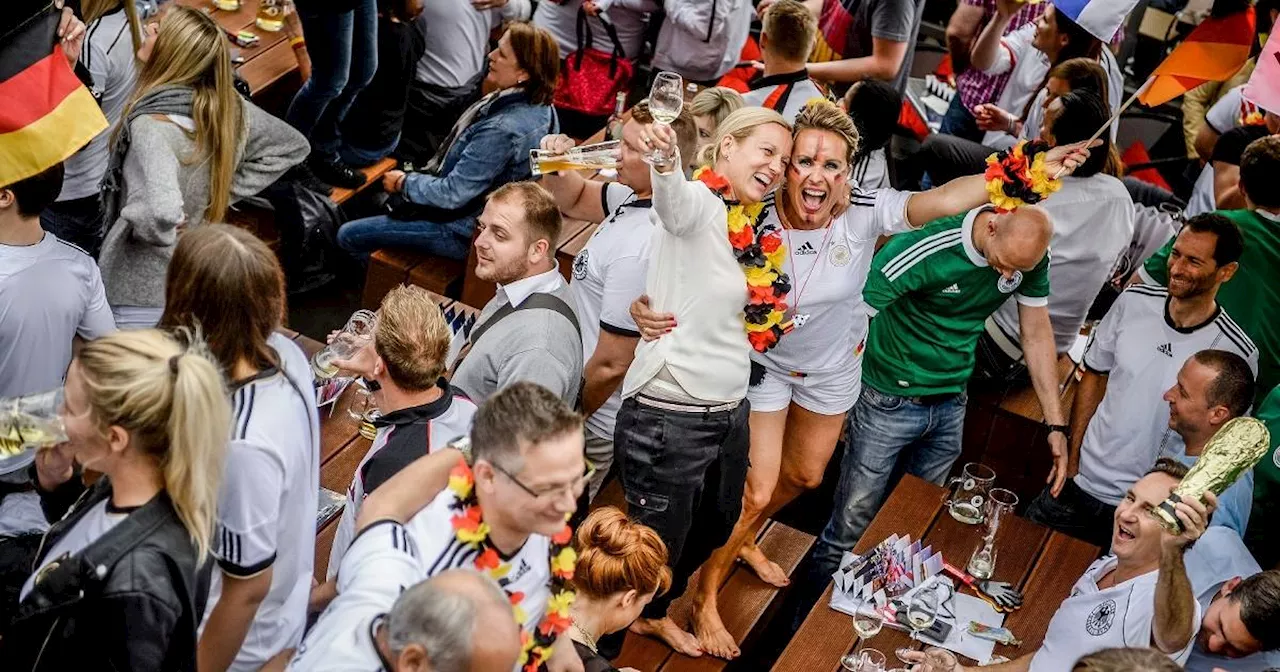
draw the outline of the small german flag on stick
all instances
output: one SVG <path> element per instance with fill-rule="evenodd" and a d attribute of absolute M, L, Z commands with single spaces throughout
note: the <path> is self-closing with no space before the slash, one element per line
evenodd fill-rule
<path fill-rule="evenodd" d="M 69 157 L 109 126 L 92 95 L 75 75 L 56 36 L 61 13 L 51 4 L 0 37 L 0 162 L 0 186 L 11 184 L 41 172 Z"/>

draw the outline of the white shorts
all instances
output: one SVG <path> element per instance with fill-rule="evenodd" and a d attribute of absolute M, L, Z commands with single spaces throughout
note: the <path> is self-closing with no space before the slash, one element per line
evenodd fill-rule
<path fill-rule="evenodd" d="M 851 409 L 857 400 L 861 389 L 860 366 L 852 366 L 836 370 L 799 376 L 767 367 L 764 377 L 759 384 L 748 388 L 747 395 L 753 412 L 773 412 L 785 410 L 793 402 L 808 411 L 823 415 L 840 415 Z"/>

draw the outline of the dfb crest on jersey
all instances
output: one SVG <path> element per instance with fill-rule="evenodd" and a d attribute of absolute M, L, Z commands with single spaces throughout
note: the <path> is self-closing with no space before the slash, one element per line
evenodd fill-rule
<path fill-rule="evenodd" d="M 1094 636 L 1101 636 L 1108 632 L 1113 623 L 1116 613 L 1117 606 L 1115 601 L 1110 599 L 1096 606 L 1087 618 L 1085 626 L 1088 633 Z"/>

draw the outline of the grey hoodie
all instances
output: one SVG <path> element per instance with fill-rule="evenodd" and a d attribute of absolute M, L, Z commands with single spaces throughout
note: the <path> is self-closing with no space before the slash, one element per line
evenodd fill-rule
<path fill-rule="evenodd" d="M 120 216 L 110 225 L 99 260 L 109 305 L 117 306 L 163 307 L 166 270 L 177 242 L 179 223 L 191 228 L 204 223 L 204 213 L 210 200 L 208 160 L 187 163 L 196 152 L 194 138 L 180 123 L 191 125 L 186 117 L 158 118 L 149 115 L 136 118 L 131 124 L 132 141 L 123 164 L 124 192 Z M 303 136 L 286 123 L 245 100 L 243 106 L 246 128 L 237 157 L 230 198 L 232 203 L 258 193 L 307 156 L 310 146 Z"/>

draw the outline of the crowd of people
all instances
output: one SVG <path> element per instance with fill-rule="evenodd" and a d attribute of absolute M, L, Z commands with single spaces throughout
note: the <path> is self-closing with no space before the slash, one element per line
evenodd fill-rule
<path fill-rule="evenodd" d="M 295 0 L 283 22 L 304 81 L 279 115 L 257 106 L 235 70 L 229 35 L 200 4 L 94 0 L 24 3 L 4 39 L 49 19 L 49 66 L 87 86 L 107 129 L 72 148 L 55 132 L 23 136 L 60 157 L 0 186 L 0 399 L 57 392 L 62 439 L 0 459 L 0 659 L 9 670 L 612 670 L 626 634 L 656 638 L 684 656 L 746 657 L 723 617 L 724 582 L 737 563 L 787 593 L 774 626 L 795 631 L 906 473 L 942 486 L 958 465 L 971 391 L 1027 388 L 1039 403 L 1048 443 L 1024 448 L 1049 469 L 1020 512 L 1031 521 L 1098 546 L 1100 554 L 1057 608 L 1039 647 L 990 670 L 1265 670 L 1280 667 L 1280 541 L 1266 527 L 1280 500 L 1280 117 L 1241 93 L 1253 67 L 1187 94 L 1182 109 L 1194 184 L 1180 195 L 1126 177 L 1115 145 L 1126 84 L 1117 31 L 1045 2 L 960 0 L 945 34 L 958 89 L 938 129 L 915 147 L 895 141 L 924 0 Z M 468 332 L 453 328 L 428 290 L 399 285 L 379 300 L 371 332 L 332 365 L 364 387 L 379 413 L 348 487 L 324 573 L 316 565 L 322 431 L 314 364 L 287 335 L 293 246 L 274 247 L 228 218 L 234 204 L 284 183 L 380 192 L 352 209 L 332 241 L 357 266 L 381 249 L 406 249 L 450 261 L 475 256 L 474 277 L 497 287 Z M 1154 516 L 1225 424 L 1247 415 L 1263 421 L 1274 438 L 1261 462 L 1223 492 L 1178 500 L 1174 533 Z M 755 543 L 765 522 L 838 472 L 813 549 L 792 573 Z M 619 142 L 613 170 L 531 173 L 531 150 L 560 154 L 603 137 Z M 677 72 L 691 89 L 678 115 L 643 94 L 655 72 Z M 1280 12 L 1275 0 L 1216 0 L 1213 16 L 1250 11 L 1264 35 Z M 567 270 L 556 258 L 565 219 L 597 224 Z M 911 652 L 903 658 L 931 672 L 977 669 Z M 626 512 L 596 499 L 612 479 L 619 483 Z M 362 170 L 389 156 L 398 164 L 371 186 Z M 1079 371 L 1074 396 L 1061 395 L 1064 369 Z M 682 595 L 692 600 L 687 620 L 671 609 Z"/>

